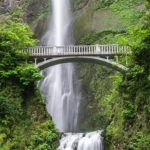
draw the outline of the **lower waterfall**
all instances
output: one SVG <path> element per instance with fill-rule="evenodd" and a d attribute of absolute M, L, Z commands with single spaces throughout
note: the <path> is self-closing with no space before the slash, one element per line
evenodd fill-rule
<path fill-rule="evenodd" d="M 80 88 L 78 85 L 75 89 L 74 85 L 78 83 L 74 83 L 73 78 L 76 79 L 76 77 L 74 77 L 74 65 L 70 63 L 66 64 L 63 64 L 51 67 L 43 71 L 42 74 L 44 74 L 45 78 L 40 84 L 40 89 L 46 93 L 47 107 L 48 112 L 49 112 L 52 117 L 54 122 L 55 122 L 57 128 L 62 132 L 70 132 L 75 131 L 77 125 L 78 115 L 78 111 L 81 97 L 80 90 L 79 92 Z"/>
<path fill-rule="evenodd" d="M 103 139 L 101 135 L 102 131 L 94 131 L 96 132 L 82 133 L 65 133 L 63 134 L 61 139 L 60 142 L 60 146 L 56 149 L 59 150 L 103 150 Z"/>

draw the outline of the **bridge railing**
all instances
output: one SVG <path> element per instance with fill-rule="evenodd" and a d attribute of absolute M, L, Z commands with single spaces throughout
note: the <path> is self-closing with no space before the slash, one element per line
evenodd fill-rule
<path fill-rule="evenodd" d="M 30 53 L 30 56 L 55 56 L 78 55 L 97 55 L 104 54 L 102 55 L 109 54 L 119 54 L 130 53 L 129 48 L 126 46 L 119 46 L 114 44 L 108 45 L 100 45 L 96 44 L 98 45 L 78 45 L 58 46 L 44 46 L 30 47 L 23 51 L 25 53 Z"/>

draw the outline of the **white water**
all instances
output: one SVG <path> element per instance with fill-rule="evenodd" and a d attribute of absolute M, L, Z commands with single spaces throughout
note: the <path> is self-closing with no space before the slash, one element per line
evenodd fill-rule
<path fill-rule="evenodd" d="M 47 45 L 52 45 L 57 46 L 61 45 L 72 44 L 71 38 L 70 35 L 70 27 L 72 18 L 71 13 L 70 4 L 70 0 L 51 0 L 52 2 L 52 12 L 51 19 L 49 23 L 49 27 L 45 35 L 43 36 L 42 41 L 46 42 Z"/>
<path fill-rule="evenodd" d="M 48 100 L 47 107 L 48 112 L 50 113 L 55 123 L 57 128 L 62 132 L 68 132 L 75 131 L 76 125 L 77 125 L 78 111 L 80 100 L 80 93 L 74 89 L 73 84 L 73 78 L 74 68 L 73 64 L 67 64 L 63 65 L 59 65 L 51 67 L 44 71 L 42 72 L 46 75 L 44 80 L 40 86 L 40 87 L 46 94 L 46 99 Z"/>
<path fill-rule="evenodd" d="M 63 134 L 63 135 L 60 141 L 60 146 L 56 149 L 59 150 L 103 150 L 103 142 L 102 144 L 103 138 L 101 136 L 101 132 L 103 131 L 94 131 L 96 132 L 84 133 L 77 133 L 75 134 L 71 133 L 67 133 Z"/>
<path fill-rule="evenodd" d="M 77 79 L 74 75 L 75 68 L 73 64 L 69 63 L 67 64 L 59 65 L 51 67 L 41 72 L 45 75 L 45 79 L 39 83 L 40 88 L 43 92 L 46 97 L 47 103 L 47 110 L 51 115 L 55 123 L 57 128 L 62 132 L 72 132 L 76 130 L 77 123 L 78 119 L 78 112 L 81 98 L 80 87 L 77 83 Z M 72 44 L 70 34 L 71 17 L 70 4 L 69 0 L 52 0 L 52 14 L 48 30 L 45 34 L 42 39 L 48 45 L 57 45 L 57 46 L 61 45 Z M 60 145 L 58 149 L 59 150 L 102 150 L 102 142 L 101 131 L 96 131 L 98 132 L 93 132 L 85 134 L 83 133 L 75 133 L 77 134 L 69 133 L 65 133 L 60 141 Z"/>
<path fill-rule="evenodd" d="M 46 98 L 48 102 L 47 105 L 47 109 L 50 114 L 51 114 L 56 126 L 61 132 L 65 132 L 74 131 L 76 127 L 78 118 L 78 110 L 80 102 L 81 95 L 79 91 L 80 87 L 74 88 L 75 81 L 73 81 L 74 69 L 74 65 L 70 63 L 66 64 L 64 64 L 51 67 L 43 71 L 43 75 L 44 73 L 46 75 L 44 80 L 40 84 L 40 89 L 46 93 Z M 71 44 L 70 35 L 69 37 L 69 32 L 71 21 L 71 16 L 70 5 L 69 0 L 52 0 L 52 16 L 49 24 L 49 28 L 42 40 L 42 41 L 46 41 L 47 46 L 48 45 L 52 45 L 56 46 L 62 45 Z"/>

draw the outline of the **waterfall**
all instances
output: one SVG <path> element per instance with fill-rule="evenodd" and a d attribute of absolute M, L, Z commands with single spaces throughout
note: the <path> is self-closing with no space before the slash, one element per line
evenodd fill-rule
<path fill-rule="evenodd" d="M 80 86 L 77 82 L 77 77 L 74 76 L 75 66 L 72 63 L 64 64 L 54 66 L 46 69 L 41 72 L 45 76 L 44 80 L 39 83 L 39 86 L 46 98 L 47 102 L 47 109 L 56 125 L 56 127 L 62 132 L 72 132 L 76 131 L 76 129 L 78 118 L 78 112 L 80 103 L 81 95 L 80 91 Z M 69 0 L 52 0 L 52 14 L 51 19 L 49 23 L 49 27 L 47 31 L 43 37 L 41 41 L 49 45 L 58 46 L 63 45 L 72 44 L 70 33 L 71 19 L 71 13 L 70 4 Z M 60 141 L 60 145 L 58 150 L 64 150 L 62 149 L 71 150 L 102 150 L 102 143 L 101 130 L 96 132 L 86 133 L 64 133 Z M 76 144 L 78 147 L 73 146 Z"/>
<path fill-rule="evenodd" d="M 75 131 L 76 125 L 77 125 L 78 111 L 80 100 L 80 93 L 74 89 L 73 82 L 74 67 L 73 64 L 69 64 L 66 64 L 54 66 L 43 71 L 43 74 L 45 74 L 45 78 L 42 82 L 40 86 L 40 89 L 46 93 L 47 105 L 47 109 L 48 111 L 51 115 L 56 125 L 56 129 L 57 128 L 62 132 Z"/>
<path fill-rule="evenodd" d="M 78 113 L 78 109 L 79 107 L 81 94 L 80 93 L 79 86 L 75 89 L 74 84 L 78 85 L 79 84 L 74 83 L 73 79 L 74 71 L 74 65 L 70 63 L 66 64 L 64 64 L 51 67 L 41 72 L 45 75 L 45 79 L 40 83 L 40 89 L 45 93 L 47 101 L 48 101 L 47 105 L 47 109 L 48 111 L 51 115 L 55 123 L 57 128 L 62 132 L 75 131 L 76 125 L 77 125 Z M 47 45 L 51 45 L 56 46 L 71 44 L 71 39 L 69 33 L 71 21 L 71 16 L 70 5 L 69 0 L 52 0 L 52 16 L 49 24 L 49 28 L 45 35 L 43 36 L 42 41 L 46 42 Z"/>
<path fill-rule="evenodd" d="M 103 142 L 102 144 L 103 138 L 101 136 L 101 132 L 103 131 L 94 131 L 96 132 L 84 133 L 67 133 L 63 134 L 63 135 L 60 141 L 60 146 L 56 149 L 59 150 L 103 150 Z"/>

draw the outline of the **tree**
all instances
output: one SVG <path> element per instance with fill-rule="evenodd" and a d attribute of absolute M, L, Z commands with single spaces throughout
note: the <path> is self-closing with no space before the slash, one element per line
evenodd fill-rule
<path fill-rule="evenodd" d="M 28 47 L 31 47 L 35 45 L 37 41 L 38 40 L 32 39 L 33 34 L 30 30 L 29 26 L 27 24 L 23 23 L 21 19 L 15 19 L 13 20 L 9 20 L 1 22 L 0 23 L 0 81 L 0 85 L 3 86 L 5 85 L 7 81 L 11 80 L 17 83 L 19 83 L 23 85 L 27 85 L 31 82 L 39 80 L 42 76 L 39 74 L 39 70 L 36 68 L 31 64 L 29 64 L 25 63 L 25 61 L 29 56 L 29 54 L 25 54 L 21 52 Z"/>

